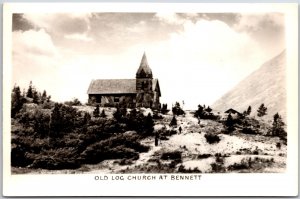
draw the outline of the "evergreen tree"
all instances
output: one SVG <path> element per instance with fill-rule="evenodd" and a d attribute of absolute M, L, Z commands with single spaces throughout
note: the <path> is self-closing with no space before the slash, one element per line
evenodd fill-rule
<path fill-rule="evenodd" d="M 60 113 L 60 109 L 61 105 L 57 103 L 55 103 L 54 108 L 52 111 L 51 115 L 50 124 L 50 135 L 51 137 L 55 137 L 59 136 L 62 129 L 61 130 L 62 124 L 62 115 Z"/>
<path fill-rule="evenodd" d="M 176 102 L 174 107 L 172 109 L 173 114 L 176 115 L 183 115 L 184 113 L 184 112 L 180 106 L 179 102 Z"/>
<path fill-rule="evenodd" d="M 41 96 L 41 103 L 44 104 L 42 103 L 46 102 L 47 98 L 47 94 L 45 90 L 44 90 Z"/>
<path fill-rule="evenodd" d="M 47 98 L 47 102 L 50 102 L 51 96 L 50 94 Z"/>
<path fill-rule="evenodd" d="M 212 110 L 209 106 L 206 108 L 206 112 L 210 113 Z"/>
<path fill-rule="evenodd" d="M 162 104 L 161 112 L 162 114 L 166 114 L 170 111 L 167 109 L 167 104 Z"/>
<path fill-rule="evenodd" d="M 253 107 L 249 106 L 246 112 L 247 115 L 250 115 L 252 110 L 252 108 Z"/>
<path fill-rule="evenodd" d="M 177 120 L 175 116 L 176 115 L 174 115 L 170 123 L 170 126 L 177 126 Z"/>
<path fill-rule="evenodd" d="M 144 130 L 147 134 L 151 134 L 153 132 L 154 128 L 154 122 L 152 117 L 150 113 L 149 112 L 146 118 L 145 116 L 144 125 Z"/>
<path fill-rule="evenodd" d="M 199 104 L 198 106 L 198 110 L 194 113 L 194 116 L 197 118 L 201 118 L 203 114 L 204 109 L 202 108 L 204 107 Z"/>
<path fill-rule="evenodd" d="M 88 124 L 89 123 L 91 119 L 91 115 L 87 112 L 85 112 L 84 115 L 83 122 L 84 124 Z"/>
<path fill-rule="evenodd" d="M 39 104 L 39 98 L 38 93 L 34 88 L 32 92 L 33 103 L 38 104 Z"/>
<path fill-rule="evenodd" d="M 103 108 L 102 111 L 100 115 L 100 117 L 105 118 L 106 117 L 105 110 Z"/>
<path fill-rule="evenodd" d="M 267 107 L 264 106 L 264 103 L 262 103 L 258 109 L 257 112 L 258 112 L 257 115 L 259 117 L 264 117 L 262 116 L 267 115 Z"/>
<path fill-rule="evenodd" d="M 99 117 L 100 115 L 99 116 L 100 112 L 99 105 L 97 105 L 94 110 L 93 113 L 94 118 L 95 117 Z"/>
<path fill-rule="evenodd" d="M 277 136 L 282 137 L 286 136 L 286 133 L 284 129 L 284 125 L 285 125 L 283 121 L 282 120 L 281 116 L 277 113 L 273 116 L 273 122 L 271 132 L 273 136 Z"/>
<path fill-rule="evenodd" d="M 32 81 L 30 81 L 29 87 L 27 91 L 26 97 L 31 98 L 33 98 L 33 92 Z"/>
<path fill-rule="evenodd" d="M 120 108 L 118 106 L 116 112 L 113 113 L 114 118 L 118 121 L 120 121 L 125 117 L 127 112 L 126 108 Z"/>
<path fill-rule="evenodd" d="M 225 123 L 226 128 L 228 133 L 230 133 L 234 131 L 234 121 L 232 116 L 230 115 L 232 114 L 229 114 Z"/>
<path fill-rule="evenodd" d="M 11 117 L 14 118 L 16 114 L 17 113 L 19 112 L 25 102 L 25 100 L 23 96 L 21 94 L 20 87 L 18 86 L 14 86 L 13 90 L 12 91 L 11 98 L 12 96 L 11 107 Z"/>

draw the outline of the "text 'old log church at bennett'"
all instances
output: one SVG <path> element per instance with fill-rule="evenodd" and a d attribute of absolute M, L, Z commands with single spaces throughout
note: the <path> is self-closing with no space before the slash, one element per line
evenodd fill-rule
<path fill-rule="evenodd" d="M 146 54 L 144 53 L 139 67 L 136 74 L 136 79 L 102 79 L 92 80 L 87 91 L 89 99 L 89 104 L 98 104 L 102 106 L 115 107 L 125 107 L 130 108 L 141 107 L 157 109 L 160 107 L 160 98 L 161 94 L 158 79 L 153 79 L 152 71 L 147 62 Z"/>

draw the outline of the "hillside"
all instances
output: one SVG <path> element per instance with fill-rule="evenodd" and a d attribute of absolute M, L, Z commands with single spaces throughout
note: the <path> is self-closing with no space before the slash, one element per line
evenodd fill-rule
<path fill-rule="evenodd" d="M 112 121 L 116 108 L 103 108 L 107 115 L 106 119 L 101 119 L 101 123 L 97 118 L 92 118 L 86 133 L 85 131 L 81 136 L 81 130 L 75 133 L 74 130 L 61 138 L 63 142 L 59 143 L 59 150 L 55 149 L 49 145 L 50 149 L 44 149 L 40 152 L 32 152 L 42 145 L 39 143 L 47 143 L 48 138 L 41 138 L 33 140 L 30 146 L 27 146 L 29 153 L 22 158 L 32 162 L 25 166 L 12 167 L 12 173 L 16 174 L 21 173 L 57 174 L 80 173 L 201 173 L 254 173 L 284 172 L 286 165 L 286 145 L 285 141 L 275 136 L 267 136 L 268 126 L 264 127 L 263 121 L 256 121 L 257 125 L 251 121 L 249 124 L 255 131 L 250 134 L 243 131 L 245 124 L 241 126 L 237 124 L 234 131 L 230 134 L 226 133 L 224 126 L 219 120 L 201 120 L 200 126 L 192 111 L 186 111 L 185 115 L 177 116 L 177 126 L 169 126 L 173 116 L 171 111 L 167 114 L 160 114 L 160 119 L 154 119 L 154 133 L 159 136 L 158 146 L 155 145 L 155 137 L 153 134 L 148 136 L 141 136 L 141 132 L 131 130 L 116 134 L 114 133 L 107 138 L 98 136 L 104 132 L 100 127 L 108 121 Z M 13 120 L 13 143 L 20 139 L 20 145 L 25 145 L 24 141 L 30 139 L 25 135 L 20 134 L 21 126 L 16 120 Z M 77 106 L 76 109 L 82 111 L 91 113 L 95 107 L 87 106 Z M 211 137 L 218 137 L 217 141 L 209 143 L 207 138 L 208 134 Z M 144 115 L 153 114 L 150 109 L 140 109 Z M 75 161 L 80 161 L 79 165 L 73 165 Z M 80 149 L 87 140 L 87 145 Z M 19 146 L 12 146 L 15 151 Z M 91 161 L 85 161 L 89 157 Z M 112 122 L 108 125 L 115 125 Z M 95 126 L 95 121 L 99 122 Z M 108 138 L 108 143 L 104 140 Z M 251 117 L 246 120 L 250 121 Z M 89 137 L 94 139 L 87 139 Z"/>
<path fill-rule="evenodd" d="M 286 120 L 286 88 L 285 83 L 286 77 L 285 73 L 286 69 L 286 56 L 285 51 L 279 54 L 279 55 L 264 63 L 259 69 L 255 71 L 237 85 L 231 90 L 218 100 L 214 103 L 212 107 L 216 110 L 221 111 L 225 111 L 230 108 L 234 108 L 238 111 L 242 112 L 248 108 L 249 104 L 252 108 L 251 116 L 256 116 L 258 108 L 263 102 L 268 109 L 267 112 L 268 113 L 264 118 L 267 120 L 273 120 L 273 115 L 277 112 L 281 115 L 284 120 Z"/>

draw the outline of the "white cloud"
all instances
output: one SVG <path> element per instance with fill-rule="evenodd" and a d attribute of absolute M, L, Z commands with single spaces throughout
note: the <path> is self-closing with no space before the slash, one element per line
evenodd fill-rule
<path fill-rule="evenodd" d="M 159 19 L 160 21 L 170 24 L 174 24 L 176 25 L 183 24 L 185 20 L 179 17 L 176 13 L 160 12 L 158 13 L 156 13 L 155 17 Z"/>
<path fill-rule="evenodd" d="M 13 59 L 14 75 L 14 81 L 23 87 L 27 87 L 30 80 L 41 89 L 46 89 L 48 93 L 52 95 L 54 100 L 64 101 L 76 97 L 83 101 L 87 100 L 86 92 L 91 79 L 102 78 L 135 78 L 135 74 L 143 53 L 145 50 L 155 78 L 159 78 L 162 92 L 162 103 L 172 103 L 184 100 L 186 108 L 195 109 L 199 103 L 211 104 L 251 72 L 258 68 L 262 63 L 271 58 L 267 51 L 260 46 L 247 32 L 237 31 L 221 21 L 215 20 L 199 20 L 194 23 L 186 19 L 177 20 L 178 15 L 170 14 L 157 14 L 164 22 L 173 23 L 181 26 L 180 31 L 175 31 L 163 40 L 154 38 L 149 41 L 132 40 L 129 45 L 125 41 L 119 40 L 120 45 L 126 43 L 126 49 L 118 53 L 99 53 L 106 49 L 99 41 L 95 40 L 85 43 L 79 51 L 75 48 L 71 39 L 79 41 L 90 41 L 86 31 L 63 33 L 63 39 L 71 41 L 54 45 L 48 33 L 44 30 L 20 32 L 14 32 L 14 55 Z M 147 34 L 146 27 L 150 21 L 144 21 L 136 26 L 128 26 L 128 28 L 135 28 L 136 33 Z M 84 47 L 91 45 L 95 46 L 86 51 Z M 110 39 L 115 40 L 113 33 Z M 43 52 L 44 56 L 35 52 Z M 54 24 L 49 23 L 49 28 Z M 36 49 L 31 51 L 27 49 Z"/>
<path fill-rule="evenodd" d="M 84 34 L 73 34 L 65 35 L 64 37 L 67 39 L 72 39 L 81 41 L 90 42 L 93 40 L 92 38 L 87 36 L 85 32 Z"/>
<path fill-rule="evenodd" d="M 56 56 L 57 54 L 56 49 L 49 34 L 46 33 L 44 29 L 40 29 L 39 31 L 31 30 L 30 30 L 23 32 L 19 31 L 17 32 L 13 32 L 13 44 L 14 48 L 13 49 L 14 53 L 18 52 L 23 53 L 31 53 L 40 55 L 51 56 Z"/>
<path fill-rule="evenodd" d="M 43 28 L 47 30 L 47 32 L 53 32 L 56 34 L 63 34 L 81 33 L 86 31 L 89 30 L 89 19 L 92 15 L 89 13 L 62 13 L 54 14 L 48 13 L 50 14 L 40 13 L 26 13 L 22 16 L 27 20 L 30 21 L 35 27 L 39 28 Z"/>
<path fill-rule="evenodd" d="M 215 20 L 211 21 L 201 20 L 196 23 L 184 22 L 184 30 L 178 33 L 173 33 L 171 37 L 168 41 L 150 44 L 146 48 L 147 53 L 150 55 L 148 59 L 153 70 L 154 76 L 159 77 L 162 91 L 162 99 L 169 103 L 185 100 L 186 104 L 186 108 L 195 108 L 200 103 L 211 104 L 227 91 L 251 72 L 258 68 L 261 64 L 269 58 L 259 47 L 259 45 L 246 34 L 236 32 L 223 22 Z M 143 49 L 143 46 L 136 46 L 137 49 Z"/>
<path fill-rule="evenodd" d="M 256 31 L 263 28 L 266 28 L 266 26 L 279 27 L 284 27 L 284 15 L 279 13 L 267 13 L 263 14 L 244 14 L 240 15 L 240 18 L 239 23 L 235 24 L 234 28 L 239 31 Z"/>

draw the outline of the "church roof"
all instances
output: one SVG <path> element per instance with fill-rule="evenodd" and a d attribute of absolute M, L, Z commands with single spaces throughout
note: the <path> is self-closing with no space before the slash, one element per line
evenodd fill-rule
<path fill-rule="evenodd" d="M 90 94 L 122 94 L 126 93 L 129 94 L 135 94 L 136 92 L 136 79 L 98 79 L 96 80 L 92 80 L 88 89 L 87 93 Z"/>
<path fill-rule="evenodd" d="M 144 52 L 139 68 L 136 74 L 137 77 L 152 77 L 152 71 L 148 64 L 145 52 Z"/>
<path fill-rule="evenodd" d="M 98 79 L 96 80 L 92 80 L 89 86 L 87 93 L 90 94 L 136 94 L 136 79 Z M 160 90 L 158 82 L 158 79 L 153 79 L 152 82 L 152 89 L 154 90 L 157 88 L 160 96 Z"/>

